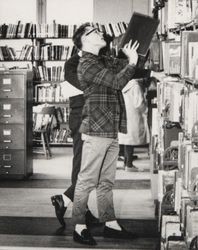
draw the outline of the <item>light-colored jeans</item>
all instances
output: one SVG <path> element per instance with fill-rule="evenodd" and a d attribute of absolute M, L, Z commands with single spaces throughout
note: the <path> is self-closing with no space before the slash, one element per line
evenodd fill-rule
<path fill-rule="evenodd" d="M 113 194 L 112 189 L 115 181 L 115 177 L 117 160 L 119 149 L 118 139 L 106 138 L 84 135 L 83 133 L 82 140 L 84 140 L 83 147 L 82 155 L 81 168 L 75 189 L 74 199 L 73 206 L 73 212 L 72 216 L 73 218 L 74 224 L 85 224 L 85 216 L 89 195 L 92 190 L 96 187 L 98 212 L 100 221 L 103 222 L 115 220 L 115 216 L 113 200 Z"/>

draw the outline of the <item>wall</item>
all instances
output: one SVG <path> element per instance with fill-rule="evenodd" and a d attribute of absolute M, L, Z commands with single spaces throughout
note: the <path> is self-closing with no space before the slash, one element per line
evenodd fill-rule
<path fill-rule="evenodd" d="M 103 23 L 116 22 L 122 21 L 129 22 L 133 11 L 139 12 L 145 14 L 150 14 L 151 12 L 151 3 L 150 5 L 151 0 L 92 0 L 94 1 L 93 5 L 94 9 L 93 20 L 95 22 Z"/>

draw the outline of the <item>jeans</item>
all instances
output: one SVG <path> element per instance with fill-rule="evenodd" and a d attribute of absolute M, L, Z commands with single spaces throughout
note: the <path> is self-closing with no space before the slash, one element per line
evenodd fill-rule
<path fill-rule="evenodd" d="M 84 140 L 83 145 L 82 160 L 80 173 L 79 173 L 75 191 L 73 207 L 73 213 L 72 217 L 75 224 L 85 224 L 85 217 L 86 209 L 90 192 L 96 188 L 97 200 L 98 211 L 99 217 L 100 222 L 103 222 L 115 220 L 115 216 L 113 200 L 113 193 L 112 189 L 114 185 L 115 179 L 116 169 L 118 154 L 119 150 L 118 139 L 107 138 L 97 137 L 85 135 L 82 139 Z"/>

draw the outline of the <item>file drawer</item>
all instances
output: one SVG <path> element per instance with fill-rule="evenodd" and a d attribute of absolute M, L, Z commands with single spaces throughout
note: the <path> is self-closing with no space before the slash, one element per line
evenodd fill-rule
<path fill-rule="evenodd" d="M 24 149 L 25 141 L 25 136 L 24 125 L 22 124 L 0 124 L 0 149 Z"/>
<path fill-rule="evenodd" d="M 4 74 L 0 75 L 0 98 L 24 98 L 24 81 L 24 76 L 23 74 L 19 75 L 2 75 Z"/>
<path fill-rule="evenodd" d="M 33 173 L 32 160 L 32 110 L 33 92 L 32 71 L 19 69 L 21 70 L 10 70 L 0 71 L 0 179 L 18 179 L 25 178 L 29 176 Z"/>
<path fill-rule="evenodd" d="M 24 160 L 25 155 L 23 150 L 0 150 L 0 174 L 7 174 L 5 175 L 14 174 L 24 174 L 24 170 L 25 166 L 24 165 L 25 161 Z"/>
<path fill-rule="evenodd" d="M 24 101 L 23 99 L 0 99 L 0 123 L 4 123 L 8 124 L 9 123 L 24 123 L 24 119 L 25 115 L 24 114 L 25 110 Z"/>

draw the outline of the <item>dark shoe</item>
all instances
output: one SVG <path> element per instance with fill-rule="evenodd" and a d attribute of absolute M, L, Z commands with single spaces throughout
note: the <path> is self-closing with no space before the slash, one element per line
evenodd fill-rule
<path fill-rule="evenodd" d="M 139 170 L 136 166 L 132 165 L 130 166 L 125 166 L 125 171 L 130 172 L 138 172 Z"/>
<path fill-rule="evenodd" d="M 65 226 L 64 215 L 66 211 L 66 209 L 68 208 L 64 207 L 64 202 L 62 196 L 63 195 L 56 195 L 51 197 L 52 204 L 55 208 L 55 210 L 56 216 L 58 220 L 62 226 Z"/>
<path fill-rule="evenodd" d="M 88 210 L 87 211 L 85 215 L 85 220 L 87 227 L 88 227 L 92 225 L 99 224 L 99 219 L 94 216 L 91 212 L 92 211 Z"/>
<path fill-rule="evenodd" d="M 119 156 L 118 159 L 118 161 L 124 161 L 124 156 Z"/>
<path fill-rule="evenodd" d="M 113 229 L 109 227 L 105 226 L 104 229 L 104 237 L 107 238 L 111 238 L 126 239 L 134 239 L 138 237 L 137 234 L 126 231 L 121 225 L 121 229 L 122 229 L 121 231 Z"/>
<path fill-rule="evenodd" d="M 137 155 L 133 155 L 133 160 L 139 159 L 138 158 L 138 156 Z"/>
<path fill-rule="evenodd" d="M 91 245 L 97 245 L 97 244 L 94 238 L 93 238 L 88 230 L 89 229 L 83 229 L 81 233 L 81 235 L 79 235 L 75 230 L 73 233 L 73 237 L 74 241 L 82 244 Z"/>

